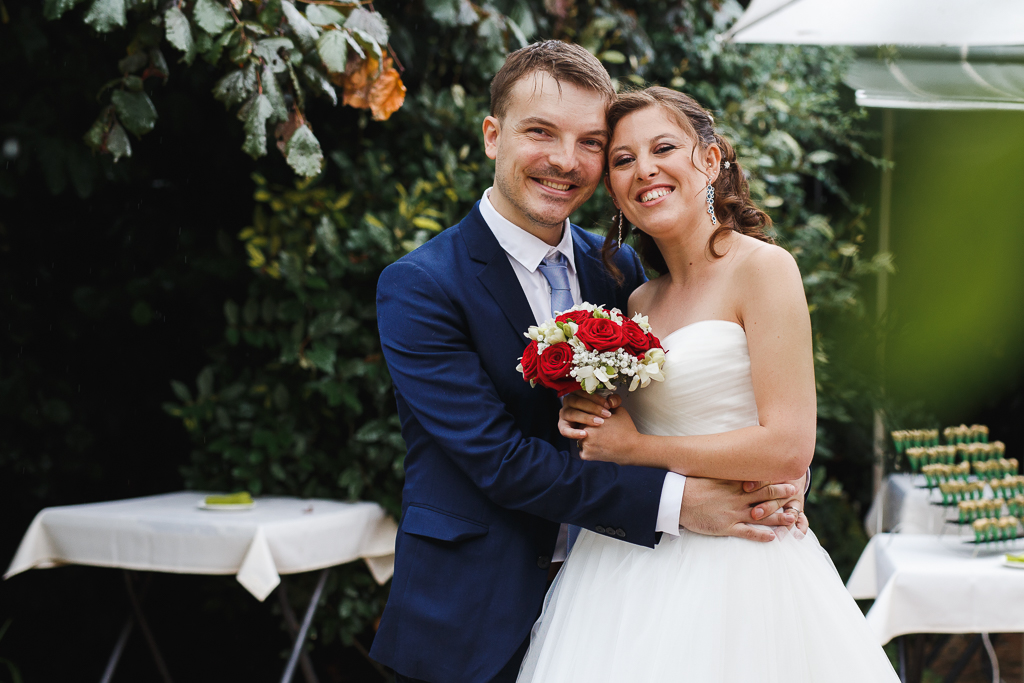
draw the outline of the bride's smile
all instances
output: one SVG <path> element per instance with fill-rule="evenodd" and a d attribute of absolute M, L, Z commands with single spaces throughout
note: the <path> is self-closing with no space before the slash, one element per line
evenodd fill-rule
<path fill-rule="evenodd" d="M 680 228 L 711 227 L 704 209 L 705 203 L 704 194 L 709 174 L 701 171 L 699 164 L 717 170 L 720 152 L 715 144 L 703 150 L 695 146 L 694 139 L 671 114 L 661 107 L 651 107 L 626 115 L 616 127 L 609 156 L 608 189 L 627 220 L 659 239 Z"/>

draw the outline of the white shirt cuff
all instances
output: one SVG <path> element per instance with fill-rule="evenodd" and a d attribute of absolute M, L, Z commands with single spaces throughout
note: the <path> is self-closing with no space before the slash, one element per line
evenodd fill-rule
<path fill-rule="evenodd" d="M 663 485 L 656 527 L 656 531 L 678 536 L 680 527 L 679 521 L 686 477 L 674 472 L 667 472 Z"/>

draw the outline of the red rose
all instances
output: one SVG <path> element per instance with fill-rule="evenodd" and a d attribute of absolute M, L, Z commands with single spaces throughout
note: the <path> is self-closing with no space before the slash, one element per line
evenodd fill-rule
<path fill-rule="evenodd" d="M 646 335 L 649 342 L 649 348 L 663 349 L 662 345 L 660 341 L 657 337 L 650 333 Z"/>
<path fill-rule="evenodd" d="M 578 382 L 568 374 L 572 368 L 573 351 L 568 343 L 562 342 L 547 347 L 538 357 L 538 367 L 536 380 L 541 385 L 558 391 L 560 396 L 569 393 L 579 387 Z"/>
<path fill-rule="evenodd" d="M 571 320 L 578 325 L 584 321 L 592 318 L 593 316 L 592 312 L 587 310 L 578 310 L 576 311 L 570 311 L 563 313 L 554 319 L 558 322 L 566 322 Z"/>
<path fill-rule="evenodd" d="M 537 343 L 535 340 L 530 342 L 524 350 L 521 360 L 523 371 L 524 380 L 528 381 L 537 379 L 539 360 L 537 352 Z"/>
<path fill-rule="evenodd" d="M 650 342 L 647 335 L 638 324 L 631 320 L 624 320 L 622 327 L 623 336 L 626 349 L 635 355 L 639 355 L 650 349 Z"/>
<path fill-rule="evenodd" d="M 576 336 L 589 348 L 597 352 L 612 351 L 624 346 L 625 341 L 622 327 L 609 319 L 601 318 L 591 318 L 580 323 Z"/>

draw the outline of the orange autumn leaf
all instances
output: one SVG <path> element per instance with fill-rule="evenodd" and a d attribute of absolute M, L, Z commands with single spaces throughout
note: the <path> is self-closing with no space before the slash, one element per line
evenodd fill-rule
<path fill-rule="evenodd" d="M 370 108 L 370 90 L 373 84 L 373 77 L 379 69 L 379 62 L 373 58 L 368 58 L 361 63 L 350 63 L 350 67 L 344 75 L 344 84 L 343 104 L 356 108 Z"/>
<path fill-rule="evenodd" d="M 370 108 L 374 119 L 379 121 L 386 120 L 403 105 L 406 93 L 406 88 L 400 77 L 398 71 L 388 65 L 374 82 L 370 90 L 369 97 Z"/>

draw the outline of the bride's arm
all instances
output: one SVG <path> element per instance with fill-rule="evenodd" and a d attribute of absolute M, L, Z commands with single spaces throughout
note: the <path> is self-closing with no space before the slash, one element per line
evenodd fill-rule
<path fill-rule="evenodd" d="M 740 311 L 748 342 L 754 391 L 760 425 L 713 435 L 677 437 L 649 436 L 637 432 L 626 410 L 619 408 L 599 426 L 593 426 L 591 419 L 577 421 L 587 425 L 581 458 L 664 468 L 689 476 L 742 480 L 794 481 L 804 475 L 815 450 L 816 406 L 810 321 L 800 275 L 794 259 L 782 249 L 767 246 L 755 250 L 738 269 L 735 280 L 741 302 Z"/>

